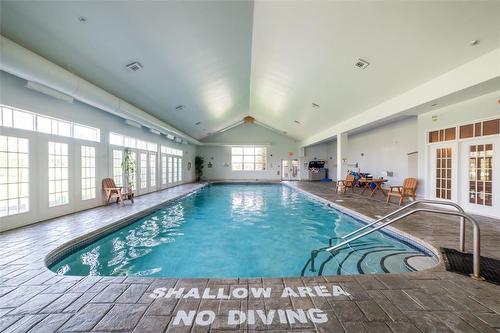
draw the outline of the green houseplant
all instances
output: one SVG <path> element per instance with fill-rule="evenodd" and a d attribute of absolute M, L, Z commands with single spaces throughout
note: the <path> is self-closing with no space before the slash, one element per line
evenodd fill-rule
<path fill-rule="evenodd" d="M 204 158 L 199 156 L 196 156 L 195 159 L 195 172 L 197 179 L 197 181 L 200 181 L 203 174 L 204 162 Z"/>
<path fill-rule="evenodd" d="M 121 166 L 125 174 L 127 185 L 134 189 L 135 186 L 134 182 L 134 178 L 136 167 L 135 161 L 132 157 L 132 153 L 131 149 L 127 148 L 126 148 L 124 152 L 124 158 L 122 162 Z"/>

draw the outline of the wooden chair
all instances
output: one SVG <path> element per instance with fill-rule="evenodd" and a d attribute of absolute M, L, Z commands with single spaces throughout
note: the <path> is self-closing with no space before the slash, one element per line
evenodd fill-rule
<path fill-rule="evenodd" d="M 349 187 L 350 189 L 351 187 L 352 192 L 354 192 L 355 179 L 354 175 L 347 175 L 345 180 L 340 180 L 336 182 L 336 191 L 338 194 L 339 188 L 343 188 L 343 193 L 345 193 Z"/>
<path fill-rule="evenodd" d="M 390 186 L 390 190 L 388 192 L 387 199 L 387 203 L 389 203 L 392 196 L 399 197 L 399 206 L 401 206 L 405 197 L 411 197 L 414 201 L 416 198 L 416 194 L 417 186 L 418 182 L 416 178 L 406 178 L 402 186 Z"/>
<path fill-rule="evenodd" d="M 134 194 L 131 188 L 122 186 L 116 186 L 114 180 L 110 178 L 105 178 L 102 182 L 103 189 L 105 193 L 105 204 L 108 205 L 111 199 L 116 197 L 116 202 L 122 205 L 124 204 L 124 200 L 131 200 L 132 203 L 134 203 Z"/>

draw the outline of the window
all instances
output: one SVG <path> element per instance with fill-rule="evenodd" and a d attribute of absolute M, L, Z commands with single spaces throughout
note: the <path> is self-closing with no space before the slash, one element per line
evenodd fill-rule
<path fill-rule="evenodd" d="M 264 147 L 232 147 L 232 170 L 235 171 L 261 171 L 266 169 L 267 159 L 267 149 Z"/>
<path fill-rule="evenodd" d="M 183 156 L 183 151 L 179 149 L 176 149 L 172 148 L 162 145 L 161 146 L 161 153 L 177 156 Z"/>
<path fill-rule="evenodd" d="M 456 127 L 450 127 L 452 128 L 443 129 L 429 132 L 428 137 L 428 142 L 431 143 L 446 141 L 455 140 L 456 138 Z"/>
<path fill-rule="evenodd" d="M 161 173 L 162 185 L 168 184 L 167 183 L 167 157 L 166 155 L 162 155 L 161 158 Z"/>
<path fill-rule="evenodd" d="M 6 106 L 0 104 L 0 126 L 10 127 L 50 134 L 71 137 L 98 142 L 100 141 L 100 130 L 96 128 L 46 116 L 35 113 Z"/>
<path fill-rule="evenodd" d="M 109 140 L 110 144 L 120 146 L 131 148 L 135 148 L 148 151 L 157 152 L 157 144 L 150 142 L 145 141 L 130 137 L 120 134 L 110 132 L 109 136 Z"/>
<path fill-rule="evenodd" d="M 100 141 L 100 131 L 99 129 L 83 125 L 75 124 L 73 126 L 73 137 L 77 139 L 79 139 L 98 142 Z"/>
<path fill-rule="evenodd" d="M 141 189 L 147 188 L 147 155 L 148 154 L 142 153 L 140 155 L 140 185 Z"/>
<path fill-rule="evenodd" d="M 95 158 L 95 147 L 87 146 L 81 146 L 81 194 L 82 200 L 87 200 L 96 198 L 96 180 L 95 171 L 96 167 Z"/>
<path fill-rule="evenodd" d="M 121 150 L 115 150 L 117 149 L 113 150 L 113 178 L 116 186 L 123 186 L 123 171 L 122 167 L 123 153 Z"/>
<path fill-rule="evenodd" d="M 180 158 L 178 158 L 178 181 L 182 181 L 182 159 Z"/>
<path fill-rule="evenodd" d="M 150 186 L 152 187 L 156 186 L 156 155 L 154 154 L 150 154 Z"/>
<path fill-rule="evenodd" d="M 173 158 L 173 182 L 177 182 L 178 180 L 178 173 L 177 168 L 178 164 L 177 163 L 177 158 Z"/>
<path fill-rule="evenodd" d="M 35 118 L 37 119 L 37 131 L 49 134 L 71 137 L 72 135 L 71 131 L 72 127 L 71 123 L 66 121 L 39 115 Z"/>
<path fill-rule="evenodd" d="M 173 181 L 173 157 L 169 156 L 168 159 L 168 183 L 172 183 Z"/>
<path fill-rule="evenodd" d="M 33 131 L 34 127 L 34 114 L 31 112 L 21 110 L 7 107 L 2 107 L 0 111 L 0 125 L 7 127 L 11 127 L 21 129 Z"/>
<path fill-rule="evenodd" d="M 0 136 L 0 217 L 17 214 L 29 211 L 29 154 L 28 139 L 22 138 L 4 136 Z"/>
<path fill-rule="evenodd" d="M 68 161 L 68 144 L 53 142 L 48 142 L 48 150 L 49 196 L 49 207 L 53 207 L 63 205 L 69 203 L 69 177 L 68 172 L 69 168 Z"/>

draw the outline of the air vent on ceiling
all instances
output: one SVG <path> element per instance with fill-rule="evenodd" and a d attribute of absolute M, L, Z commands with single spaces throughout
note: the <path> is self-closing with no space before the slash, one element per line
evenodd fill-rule
<path fill-rule="evenodd" d="M 364 69 L 369 66 L 370 63 L 367 61 L 360 58 L 359 58 L 355 64 L 355 67 L 360 69 Z"/>
<path fill-rule="evenodd" d="M 141 70 L 144 67 L 138 62 L 134 62 L 127 65 L 126 66 L 127 69 L 134 72 L 137 71 Z"/>
<path fill-rule="evenodd" d="M 186 107 L 183 105 L 179 105 L 175 107 L 175 111 L 176 110 L 180 111 L 184 109 Z"/>

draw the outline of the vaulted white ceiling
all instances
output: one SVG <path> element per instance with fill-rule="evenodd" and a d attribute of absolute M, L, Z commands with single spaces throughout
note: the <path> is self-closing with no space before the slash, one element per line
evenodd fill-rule
<path fill-rule="evenodd" d="M 1 1 L 1 34 L 159 118 L 196 138 L 202 138 L 234 123 L 248 115 L 295 138 L 304 139 L 404 92 L 500 46 L 500 2 L 371 2 L 247 1 L 123 2 L 72 1 L 68 2 Z M 145 67 L 140 72 L 129 72 L 124 65 L 137 60 Z M 370 66 L 363 71 L 353 67 L 358 58 L 369 60 Z M 468 42 L 478 38 L 481 42 L 473 48 Z M 88 19 L 84 24 L 77 19 L 82 16 Z M 177 105 L 184 105 L 184 110 L 175 110 Z M 320 108 L 313 108 L 312 103 L 318 104 Z"/>

